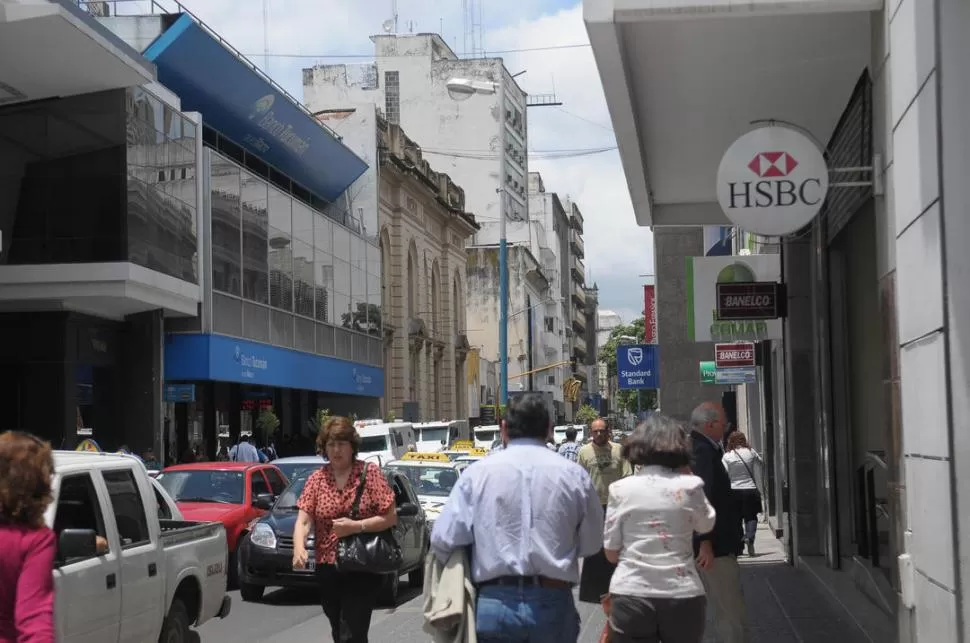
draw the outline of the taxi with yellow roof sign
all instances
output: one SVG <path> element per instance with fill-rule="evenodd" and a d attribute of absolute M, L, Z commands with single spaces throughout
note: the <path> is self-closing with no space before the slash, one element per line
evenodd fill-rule
<path fill-rule="evenodd" d="M 408 478 L 418 497 L 419 502 L 425 511 L 430 529 L 446 503 L 451 492 L 459 477 L 459 470 L 446 453 L 408 452 L 399 459 L 388 463 L 384 468 Z"/>
<path fill-rule="evenodd" d="M 454 460 L 454 464 L 461 474 L 472 464 L 482 459 L 487 456 L 488 452 L 486 449 L 476 448 L 464 453 Z"/>

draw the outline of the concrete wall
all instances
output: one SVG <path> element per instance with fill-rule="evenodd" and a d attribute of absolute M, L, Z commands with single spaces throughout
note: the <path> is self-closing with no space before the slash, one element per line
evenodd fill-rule
<path fill-rule="evenodd" d="M 654 236 L 656 264 L 658 342 L 660 346 L 660 378 L 659 406 L 665 414 L 687 419 L 695 406 L 707 400 L 720 401 L 722 393 L 727 387 L 700 384 L 699 362 L 713 359 L 713 344 L 689 341 L 687 333 L 687 314 L 686 257 L 703 256 L 704 249 L 703 227 L 654 227 Z"/>

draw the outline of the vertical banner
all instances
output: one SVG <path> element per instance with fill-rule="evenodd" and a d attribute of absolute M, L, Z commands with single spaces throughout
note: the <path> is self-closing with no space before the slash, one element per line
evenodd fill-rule
<path fill-rule="evenodd" d="M 656 300 L 656 295 L 655 284 L 644 285 L 644 344 L 654 344 L 658 343 L 657 329 Z"/>

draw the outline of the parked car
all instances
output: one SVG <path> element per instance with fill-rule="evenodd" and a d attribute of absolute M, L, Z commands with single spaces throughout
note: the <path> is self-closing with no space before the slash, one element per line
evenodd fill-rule
<path fill-rule="evenodd" d="M 265 515 L 289 482 L 274 464 L 237 462 L 204 462 L 167 467 L 156 479 L 173 498 L 187 520 L 216 521 L 224 524 L 229 554 L 229 574 L 231 582 L 235 582 L 236 554 L 240 541 L 247 532 L 252 521 Z"/>
<path fill-rule="evenodd" d="M 295 456 L 277 459 L 272 462 L 274 466 L 278 467 L 287 479 L 287 480 L 292 481 L 302 477 L 307 477 L 328 462 L 326 458 L 318 455 L 312 456 Z"/>
<path fill-rule="evenodd" d="M 239 567 L 237 571 L 241 596 L 244 601 L 260 601 L 267 587 L 314 587 L 314 575 L 311 569 L 293 570 L 292 565 L 294 527 L 298 513 L 297 502 L 307 481 L 307 476 L 295 479 L 277 500 L 270 513 L 255 523 L 252 530 L 242 541 L 239 551 Z M 397 602 L 401 575 L 408 574 L 409 586 L 421 588 L 423 581 L 424 561 L 430 546 L 430 536 L 424 511 L 420 506 L 417 495 L 406 477 L 400 473 L 384 471 L 395 494 L 399 522 L 394 533 L 403 553 L 403 564 L 398 573 L 385 575 L 382 600 L 393 605 Z M 313 556 L 314 538 L 311 532 L 307 544 L 311 560 Z"/>
<path fill-rule="evenodd" d="M 55 614 L 58 640 L 73 643 L 141 642 L 160 641 L 178 643 L 191 640 L 190 628 L 229 614 L 232 602 L 226 594 L 228 555 L 223 525 L 159 518 L 159 506 L 168 506 L 165 494 L 153 486 L 139 460 L 129 455 L 57 451 L 54 456 L 53 500 L 44 517 L 58 538 L 58 550 L 53 573 L 56 595 Z M 98 550 L 99 537 L 108 548 Z"/>

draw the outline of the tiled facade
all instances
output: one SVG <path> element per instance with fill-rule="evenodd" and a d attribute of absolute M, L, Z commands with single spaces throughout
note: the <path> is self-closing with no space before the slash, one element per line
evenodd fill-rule
<path fill-rule="evenodd" d="M 465 212 L 464 192 L 445 174 L 435 172 L 422 157 L 420 149 L 398 126 L 378 119 L 378 147 L 381 151 L 379 178 L 379 220 L 383 273 L 382 308 L 384 312 L 386 388 L 384 402 L 385 413 L 403 417 L 405 402 L 418 402 L 419 420 L 442 419 L 466 419 L 466 400 L 465 361 L 468 347 L 465 314 L 465 243 L 478 228 L 473 216 Z"/>

